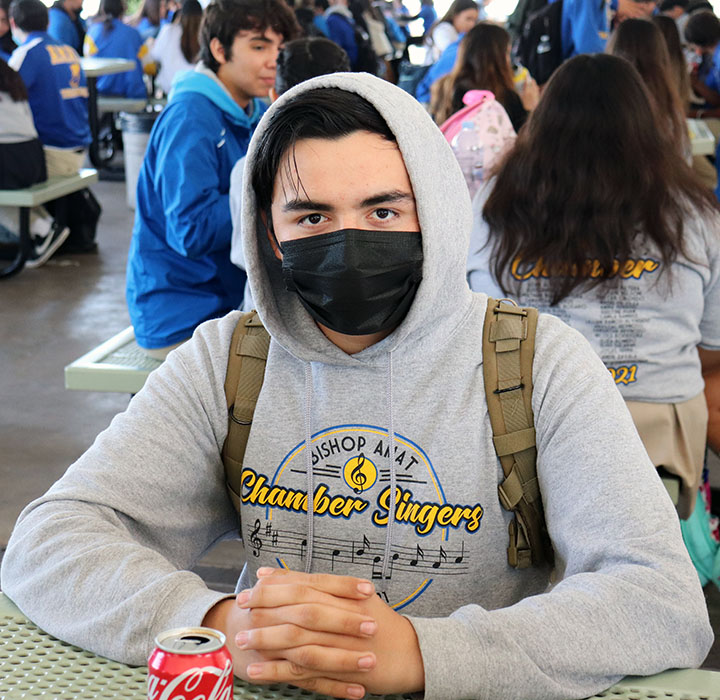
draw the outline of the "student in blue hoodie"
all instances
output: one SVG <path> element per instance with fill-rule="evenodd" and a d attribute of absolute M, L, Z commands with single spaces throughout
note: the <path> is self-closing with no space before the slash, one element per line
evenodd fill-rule
<path fill-rule="evenodd" d="M 78 53 L 82 53 L 83 43 L 86 31 L 86 23 L 80 16 L 83 0 L 56 0 L 49 11 L 49 20 L 48 33 L 58 42 L 72 46 Z"/>
<path fill-rule="evenodd" d="M 100 77 L 97 82 L 98 92 L 102 95 L 117 96 L 131 98 L 147 98 L 147 91 L 143 78 L 143 59 L 148 55 L 148 48 L 137 29 L 123 23 L 121 19 L 125 10 L 123 0 L 102 0 L 100 6 L 100 20 L 91 25 L 85 37 L 84 46 L 84 55 L 108 58 L 123 58 L 135 61 L 135 67 L 132 71 Z"/>
<path fill-rule="evenodd" d="M 216 0 L 207 7 L 200 32 L 200 62 L 194 71 L 184 73 L 175 81 L 169 102 L 154 125 L 138 180 L 136 217 L 128 261 L 126 297 L 138 344 L 153 357 L 164 357 L 173 348 L 190 337 L 198 324 L 223 315 L 242 304 L 246 275 L 229 260 L 232 228 L 229 201 L 230 173 L 236 161 L 245 155 L 250 138 L 266 107 L 258 98 L 267 96 L 275 81 L 277 55 L 284 41 L 294 38 L 299 30 L 293 11 L 281 0 Z"/>

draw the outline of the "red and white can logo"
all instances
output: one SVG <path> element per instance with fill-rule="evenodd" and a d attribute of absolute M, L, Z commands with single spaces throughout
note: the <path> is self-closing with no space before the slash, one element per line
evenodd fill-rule
<path fill-rule="evenodd" d="M 148 700 L 233 700 L 233 673 L 231 656 L 225 645 L 225 635 L 214 629 L 198 627 L 171 630 L 160 634 L 156 639 L 156 646 L 148 661 Z"/>

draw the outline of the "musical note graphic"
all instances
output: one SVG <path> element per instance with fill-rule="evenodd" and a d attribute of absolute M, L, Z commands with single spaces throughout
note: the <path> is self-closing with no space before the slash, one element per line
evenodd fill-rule
<path fill-rule="evenodd" d="M 461 551 L 460 555 L 455 558 L 455 563 L 458 564 L 462 563 L 464 558 L 464 540 L 461 544 Z"/>
<path fill-rule="evenodd" d="M 332 551 L 331 566 L 331 571 L 334 571 L 334 568 L 335 558 L 341 554 L 341 552 L 339 549 L 335 549 Z"/>
<path fill-rule="evenodd" d="M 371 546 L 369 541 L 365 535 L 363 535 L 363 543 L 362 547 L 363 548 L 357 549 L 356 554 L 357 556 L 362 557 L 367 549 L 370 549 Z"/>
<path fill-rule="evenodd" d="M 442 546 L 440 546 L 437 561 L 433 562 L 432 567 L 434 569 L 440 568 L 442 561 L 447 562 L 447 555 L 445 551 Z"/>
<path fill-rule="evenodd" d="M 359 454 L 357 464 L 351 474 L 351 482 L 355 485 L 354 492 L 358 494 L 362 493 L 367 482 L 367 477 L 363 472 L 363 467 L 365 463 L 365 457 L 363 453 Z"/>
<path fill-rule="evenodd" d="M 414 559 L 410 561 L 410 566 L 417 567 L 419 559 L 424 561 L 425 556 L 424 552 L 420 546 L 416 544 L 416 555 Z"/>
<path fill-rule="evenodd" d="M 263 544 L 262 540 L 258 535 L 261 525 L 260 520 L 256 519 L 254 526 L 254 528 L 251 532 L 250 538 L 252 549 L 253 554 L 255 557 L 259 557 Z"/>

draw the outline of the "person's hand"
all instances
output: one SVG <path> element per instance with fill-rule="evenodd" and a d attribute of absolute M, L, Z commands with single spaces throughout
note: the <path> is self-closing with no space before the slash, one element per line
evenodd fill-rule
<path fill-rule="evenodd" d="M 520 95 L 523 106 L 527 111 L 533 111 L 536 107 L 540 98 L 540 91 L 536 82 L 532 77 L 528 75 L 524 82 Z"/>
<path fill-rule="evenodd" d="M 265 683 L 284 682 L 339 697 L 357 697 L 355 689 L 382 694 L 417 691 L 424 689 L 424 671 L 417 639 L 411 623 L 393 610 L 376 595 L 357 596 L 358 587 L 365 591 L 371 583 L 360 579 L 323 574 L 307 574 L 279 569 L 259 569 L 257 585 L 238 596 L 242 608 L 250 611 L 250 627 L 239 640 L 241 649 L 261 654 L 267 659 L 252 663 L 247 670 L 251 681 Z"/>
<path fill-rule="evenodd" d="M 337 678 L 341 673 L 355 671 L 361 680 L 363 671 L 375 666 L 375 655 L 368 653 L 366 640 L 378 630 L 372 617 L 353 608 L 352 601 L 376 597 L 371 582 L 349 577 L 302 575 L 316 586 L 312 589 L 293 585 L 273 586 L 271 591 L 259 581 L 255 588 L 243 592 L 234 600 L 226 599 L 213 607 L 204 618 L 203 625 L 224 632 L 232 658 L 235 676 L 253 682 L 285 682 L 320 693 L 346 698 L 361 698 L 367 693 L 362 683 Z M 354 648 L 346 643 L 343 649 L 332 648 L 335 640 L 341 637 L 356 640 Z M 247 603 L 253 597 L 258 610 Z M 270 669 L 270 679 L 264 676 Z M 263 626 L 262 632 L 254 631 Z"/>

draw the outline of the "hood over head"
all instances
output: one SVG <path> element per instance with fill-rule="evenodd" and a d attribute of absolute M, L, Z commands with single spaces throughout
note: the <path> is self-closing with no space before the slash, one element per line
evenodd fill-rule
<path fill-rule="evenodd" d="M 286 92 L 265 113 L 252 138 L 247 156 L 243 198 L 243 246 L 250 284 L 258 313 L 269 333 L 289 352 L 301 360 L 351 366 L 358 362 L 376 364 L 389 352 L 401 350 L 410 343 L 415 347 L 430 333 L 442 330 L 448 334 L 466 312 L 472 297 L 466 281 L 466 262 L 472 218 L 468 189 L 454 154 L 441 132 L 424 109 L 412 96 L 386 81 L 367 74 L 335 73 L 308 80 Z M 395 136 L 413 187 L 423 246 L 423 278 L 409 312 L 398 328 L 385 339 L 352 356 L 345 353 L 326 338 L 301 304 L 295 292 L 286 291 L 280 263 L 274 255 L 257 209 L 257 200 L 252 185 L 251 170 L 261 136 L 277 110 L 298 95 L 317 88 L 337 88 L 358 94 L 374 106 Z"/>

